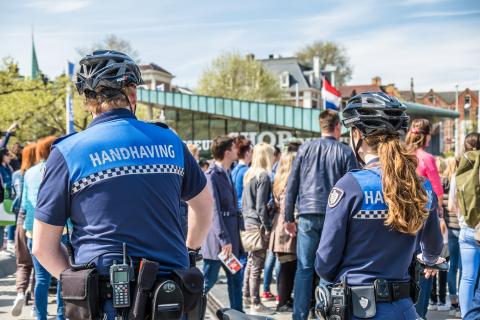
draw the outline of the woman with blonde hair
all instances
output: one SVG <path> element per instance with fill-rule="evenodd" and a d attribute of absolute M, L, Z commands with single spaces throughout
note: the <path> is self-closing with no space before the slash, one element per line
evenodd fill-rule
<path fill-rule="evenodd" d="M 293 302 L 291 298 L 294 282 L 294 277 L 296 269 L 296 238 L 287 233 L 284 227 L 285 220 L 284 216 L 286 189 L 287 183 L 297 151 L 299 145 L 296 145 L 292 148 L 289 147 L 286 153 L 281 157 L 273 185 L 273 194 L 275 206 L 275 212 L 273 220 L 272 232 L 270 236 L 269 248 L 277 257 L 280 263 L 280 267 L 277 279 L 278 303 L 275 311 L 282 312 L 289 312 L 293 311 Z"/>
<path fill-rule="evenodd" d="M 352 149 L 365 165 L 363 170 L 351 171 L 339 180 L 329 195 L 323 232 L 316 256 L 315 270 L 322 279 L 337 284 L 341 283 L 349 288 L 351 305 L 352 319 L 365 318 L 374 319 L 403 320 L 418 319 L 411 296 L 415 289 L 408 272 L 410 264 L 417 251 L 417 243 L 421 244 L 421 257 L 429 266 L 444 261 L 440 256 L 443 243 L 436 211 L 437 202 L 432 194 L 430 183 L 422 181 L 416 173 L 417 160 L 400 141 L 400 137 L 407 130 L 409 117 L 405 113 L 405 107 L 395 98 L 380 92 L 368 92 L 352 97 L 343 111 L 343 124 L 350 129 Z M 427 276 L 431 276 L 435 271 L 429 268 L 425 271 Z M 319 290 L 328 290 L 321 282 Z"/>
<path fill-rule="evenodd" d="M 272 314 L 271 310 L 263 305 L 260 298 L 260 290 L 261 274 L 264 266 L 268 244 L 268 237 L 267 233 L 271 231 L 272 219 L 268 205 L 272 190 L 270 178 L 274 153 L 274 149 L 269 144 L 261 143 L 254 146 L 251 165 L 245 174 L 244 179 L 243 201 L 242 209 L 245 225 L 245 231 L 251 234 L 256 234 L 261 241 L 257 241 L 254 247 L 248 254 L 247 265 L 244 278 L 244 301 L 248 303 L 249 298 L 251 303 L 250 309 L 250 313 L 255 314 Z M 245 248 L 248 250 L 248 243 Z"/>

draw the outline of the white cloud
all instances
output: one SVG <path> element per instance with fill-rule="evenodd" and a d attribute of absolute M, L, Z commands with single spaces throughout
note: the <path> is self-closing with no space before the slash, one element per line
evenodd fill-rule
<path fill-rule="evenodd" d="M 475 88 L 479 88 L 480 80 L 476 83 L 480 70 L 476 57 L 480 56 L 480 43 L 472 40 L 476 35 L 476 29 L 461 25 L 446 25 L 442 27 L 435 25 L 425 26 L 417 24 L 409 24 L 404 26 L 372 31 L 366 34 L 362 34 L 362 38 L 354 37 L 345 40 L 354 70 L 353 78 L 349 83 L 358 84 L 370 83 L 371 78 L 378 75 L 382 77 L 384 83 L 395 83 L 399 89 L 409 89 L 410 77 L 414 77 L 416 89 L 420 91 L 425 91 L 431 88 L 438 90 L 452 90 L 455 84 L 471 85 Z"/>
<path fill-rule="evenodd" d="M 421 5 L 425 5 L 436 4 L 447 1 L 448 0 L 401 0 L 399 3 L 399 4 L 404 5 L 409 5 L 407 6 L 414 5 L 414 6 Z"/>
<path fill-rule="evenodd" d="M 63 0 L 59 1 L 55 0 L 30 0 L 27 4 L 28 7 L 36 8 L 49 13 L 64 13 L 69 12 L 76 11 L 85 7 L 89 6 L 92 2 L 91 0 Z"/>
<path fill-rule="evenodd" d="M 441 17 L 456 17 L 463 16 L 476 15 L 480 14 L 480 10 L 473 10 L 469 11 L 459 11 L 455 12 L 441 11 L 420 12 L 411 15 L 410 18 L 420 18 Z"/>

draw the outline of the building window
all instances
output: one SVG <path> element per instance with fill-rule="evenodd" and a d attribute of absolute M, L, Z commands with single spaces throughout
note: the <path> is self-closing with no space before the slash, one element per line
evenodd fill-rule
<path fill-rule="evenodd" d="M 431 104 L 435 104 L 435 96 L 434 95 L 430 95 L 428 98 L 428 99 Z"/>
<path fill-rule="evenodd" d="M 285 71 L 281 73 L 280 78 L 280 86 L 283 88 L 288 88 L 290 85 L 289 80 L 290 77 L 288 72 L 286 71 Z"/>
<path fill-rule="evenodd" d="M 466 95 L 464 99 L 464 103 L 465 105 L 470 104 L 471 104 L 471 99 L 470 95 Z"/>

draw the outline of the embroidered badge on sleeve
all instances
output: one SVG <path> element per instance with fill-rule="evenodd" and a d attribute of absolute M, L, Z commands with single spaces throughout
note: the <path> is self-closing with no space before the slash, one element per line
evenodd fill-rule
<path fill-rule="evenodd" d="M 332 208 L 336 207 L 344 195 L 344 191 L 338 188 L 334 187 L 331 191 L 329 195 L 328 202 L 329 207 Z"/>

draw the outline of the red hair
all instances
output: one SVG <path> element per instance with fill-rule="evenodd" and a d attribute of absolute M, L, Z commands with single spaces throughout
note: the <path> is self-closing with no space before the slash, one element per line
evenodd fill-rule
<path fill-rule="evenodd" d="M 22 174 L 36 163 L 36 143 L 30 143 L 23 149 L 22 154 L 22 161 L 20 171 Z"/>
<path fill-rule="evenodd" d="M 58 137 L 52 136 L 49 136 L 42 138 L 37 141 L 36 154 L 36 156 L 37 162 L 42 160 L 46 160 L 49 156 L 51 147 L 53 143 L 57 138 Z"/>

